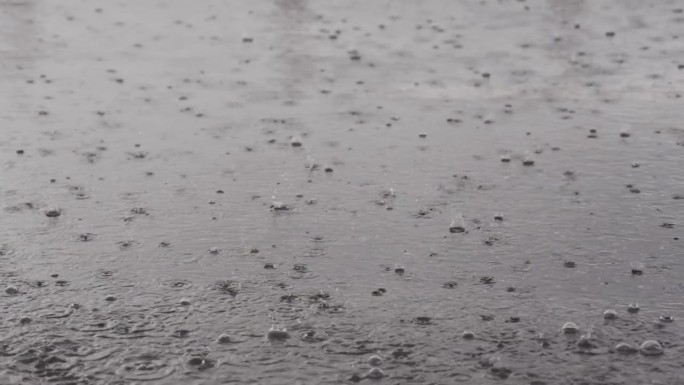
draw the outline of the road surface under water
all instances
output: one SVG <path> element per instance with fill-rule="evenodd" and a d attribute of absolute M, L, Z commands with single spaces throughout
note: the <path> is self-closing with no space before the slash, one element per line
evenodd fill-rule
<path fill-rule="evenodd" d="M 615 1 L 550 0 L 504 1 L 204 1 L 4 0 L 0 2 L 0 200 L 2 208 L 0 227 L 0 384 L 336 384 L 357 382 L 403 384 L 683 384 L 684 344 L 684 233 L 684 128 L 681 117 L 684 83 L 684 13 L 681 1 Z M 621 341 L 637 348 L 646 340 L 658 340 L 663 354 L 615 349 Z M 579 332 L 567 335 L 560 328 L 573 321 Z"/>

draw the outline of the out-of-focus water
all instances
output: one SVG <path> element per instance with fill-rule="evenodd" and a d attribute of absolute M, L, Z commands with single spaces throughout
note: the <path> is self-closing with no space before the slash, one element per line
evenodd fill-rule
<path fill-rule="evenodd" d="M 684 15 L 680 1 L 303 1 L 1 1 L 0 8 L 0 193 L 2 209 L 0 224 L 0 384 L 248 384 L 332 384 L 375 381 L 397 384 L 504 383 L 519 384 L 683 384 L 684 206 L 684 129 L 681 112 L 684 83 Z M 648 339 L 661 343 L 663 355 L 623 354 L 615 346 L 622 341 L 637 348 Z M 383 379 L 369 373 L 371 355 L 380 356 Z M 288 339 L 267 339 L 270 328 L 287 329 Z M 574 321 L 579 333 L 565 335 L 560 327 Z M 607 308 L 616 311 L 617 319 L 603 319 Z M 639 304 L 639 312 L 628 312 L 628 304 Z"/>

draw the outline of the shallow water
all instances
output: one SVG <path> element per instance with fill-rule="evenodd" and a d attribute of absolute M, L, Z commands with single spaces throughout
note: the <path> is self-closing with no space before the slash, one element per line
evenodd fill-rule
<path fill-rule="evenodd" d="M 681 125 L 684 15 L 677 1 L 467 1 L 393 2 L 281 0 L 269 1 L 48 2 L 0 1 L 1 166 L 0 285 L 17 287 L 18 294 L 0 294 L 0 384 L 129 384 L 143 382 L 163 384 L 259 383 L 264 384 L 338 384 L 365 377 L 373 353 L 382 357 L 383 382 L 421 384 L 463 383 L 562 384 L 683 384 L 684 252 L 680 220 L 684 214 L 684 129 Z M 621 341 L 636 347 L 648 339 L 661 341 L 664 355 L 619 354 L 614 348 Z M 270 342 L 265 336 L 272 326 L 287 327 L 290 339 Z M 579 334 L 563 334 L 560 327 L 569 320 L 579 325 Z M 590 331 L 593 348 L 576 345 Z M 603 320 L 605 309 L 617 310 L 617 320 Z M 641 305 L 638 314 L 626 311 L 630 302 Z M 230 335 L 230 343 L 216 342 L 223 333 Z M 45 216 L 50 209 L 60 209 L 58 217 Z M 452 223 L 467 231 L 451 234 Z M 465 330 L 473 331 L 474 339 L 462 339 Z"/>

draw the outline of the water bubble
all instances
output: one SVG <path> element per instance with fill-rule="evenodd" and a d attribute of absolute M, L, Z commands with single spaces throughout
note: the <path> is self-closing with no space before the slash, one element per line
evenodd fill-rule
<path fill-rule="evenodd" d="M 662 346 L 658 341 L 652 340 L 647 340 L 641 344 L 639 351 L 643 354 L 649 356 L 655 355 L 659 355 L 663 354 L 664 350 Z"/>
<path fill-rule="evenodd" d="M 52 218 L 55 217 L 59 217 L 61 214 L 61 209 L 57 208 L 49 208 L 45 211 L 45 215 Z"/>
<path fill-rule="evenodd" d="M 617 318 L 617 312 L 613 310 L 609 309 L 603 312 L 603 318 L 608 320 L 612 320 Z"/>
<path fill-rule="evenodd" d="M 207 251 L 211 254 L 218 254 L 221 250 L 220 248 L 216 247 L 212 247 Z"/>
<path fill-rule="evenodd" d="M 522 165 L 525 166 L 533 166 L 535 163 L 535 161 L 531 154 L 530 156 L 529 153 L 522 161 Z"/>
<path fill-rule="evenodd" d="M 185 298 L 181 298 L 179 302 L 180 305 L 183 306 L 189 306 L 191 303 L 189 299 Z"/>
<path fill-rule="evenodd" d="M 462 338 L 467 339 L 473 339 L 474 337 L 474 333 L 471 331 L 467 330 L 462 333 Z"/>
<path fill-rule="evenodd" d="M 621 354 L 631 354 L 635 353 L 639 350 L 637 349 L 631 345 L 623 342 L 624 343 L 618 343 L 615 348 L 616 351 Z"/>
<path fill-rule="evenodd" d="M 669 323 L 674 321 L 674 317 L 669 315 L 663 315 L 659 317 L 660 322 Z"/>
<path fill-rule="evenodd" d="M 565 334 L 576 334 L 579 330 L 578 326 L 575 323 L 571 322 L 567 322 L 562 326 L 561 331 Z"/>
<path fill-rule="evenodd" d="M 267 336 L 268 340 L 273 341 L 280 341 L 288 339 L 290 337 L 288 332 L 287 332 L 285 328 L 275 327 L 277 326 L 272 326 L 270 330 L 268 331 Z"/>
<path fill-rule="evenodd" d="M 300 139 L 297 137 L 292 137 L 290 141 L 291 146 L 294 147 L 301 147 L 302 145 L 301 139 Z"/>
<path fill-rule="evenodd" d="M 370 369 L 366 377 L 370 379 L 374 379 L 375 380 L 383 378 L 385 375 L 383 371 L 379 368 L 375 367 Z"/>
<path fill-rule="evenodd" d="M 382 359 L 380 356 L 376 355 L 372 355 L 368 360 L 369 365 L 376 367 L 377 366 L 381 366 L 382 364 Z"/>
<path fill-rule="evenodd" d="M 400 275 L 405 273 L 405 268 L 400 266 L 396 267 L 395 267 L 394 271 L 396 274 L 400 274 Z"/>
<path fill-rule="evenodd" d="M 510 155 L 506 154 L 502 155 L 501 154 L 500 161 L 504 163 L 509 163 L 511 160 Z"/>
<path fill-rule="evenodd" d="M 497 356 L 494 356 L 490 357 L 483 357 L 480 361 L 480 365 L 483 367 L 487 368 L 495 366 L 501 366 L 501 358 Z"/>
<path fill-rule="evenodd" d="M 30 317 L 26 316 L 22 316 L 19 318 L 19 322 L 21 325 L 25 325 L 28 324 L 32 322 L 32 319 Z"/>
<path fill-rule="evenodd" d="M 117 298 L 113 295 L 108 295 L 105 297 L 105 301 L 112 302 L 116 300 Z"/>
<path fill-rule="evenodd" d="M 635 303 L 632 303 L 628 305 L 627 310 L 630 313 L 638 313 L 640 309 L 639 305 Z"/>
<path fill-rule="evenodd" d="M 9 285 L 5 288 L 5 293 L 10 294 L 8 295 L 13 295 L 18 294 L 19 291 L 18 290 L 15 286 Z"/>
<path fill-rule="evenodd" d="M 226 334 L 222 334 L 217 338 L 217 342 L 220 344 L 226 344 L 232 342 L 230 335 Z"/>

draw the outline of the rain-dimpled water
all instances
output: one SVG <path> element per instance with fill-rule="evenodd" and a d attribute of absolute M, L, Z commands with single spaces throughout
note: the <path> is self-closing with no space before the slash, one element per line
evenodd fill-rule
<path fill-rule="evenodd" d="M 363 1 L 263 0 L 56 1 L 0 0 L 0 210 L 0 384 L 456 384 L 684 384 L 684 234 L 684 118 L 684 5 L 680 1 L 564 0 Z"/>

